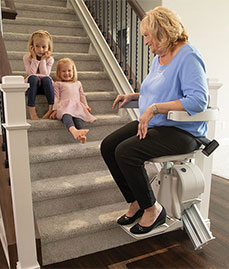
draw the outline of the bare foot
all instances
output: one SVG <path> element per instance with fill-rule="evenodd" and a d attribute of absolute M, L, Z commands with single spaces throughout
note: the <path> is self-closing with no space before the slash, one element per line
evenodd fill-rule
<path fill-rule="evenodd" d="M 156 201 L 154 205 L 149 208 L 145 209 L 144 212 L 144 213 L 139 222 L 139 223 L 141 226 L 148 227 L 152 225 L 160 214 L 162 210 L 162 206 Z"/>
<path fill-rule="evenodd" d="M 49 118 L 53 111 L 53 105 L 49 105 L 49 108 L 47 112 L 43 115 L 42 119 L 49 119 Z"/>
<path fill-rule="evenodd" d="M 35 107 L 28 106 L 29 113 L 30 115 L 30 119 L 33 120 L 40 120 L 40 119 L 37 114 L 36 111 Z"/>
<path fill-rule="evenodd" d="M 84 137 L 86 138 L 86 132 L 87 134 L 89 130 L 87 129 L 81 129 L 79 130 L 77 129 L 73 126 L 72 125 L 69 129 L 69 130 L 73 136 L 74 138 L 78 140 L 82 143 L 81 140 L 84 141 L 85 144 L 86 139 L 84 139 Z"/>
<path fill-rule="evenodd" d="M 135 215 L 136 213 L 140 208 L 140 207 L 137 201 L 133 201 L 135 202 L 131 203 L 127 212 L 125 215 L 129 217 L 131 217 Z"/>
<path fill-rule="evenodd" d="M 50 112 L 49 110 L 43 115 L 42 119 L 49 119 L 49 118 L 52 113 L 52 109 Z"/>
<path fill-rule="evenodd" d="M 85 144 L 87 137 L 84 135 L 80 136 L 79 135 L 78 141 L 79 139 L 80 143 Z"/>

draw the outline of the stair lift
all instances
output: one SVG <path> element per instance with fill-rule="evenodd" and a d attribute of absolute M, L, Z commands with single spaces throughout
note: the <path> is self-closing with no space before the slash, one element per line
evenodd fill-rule
<path fill-rule="evenodd" d="M 148 161 L 154 165 L 160 163 L 162 167 L 159 172 L 151 181 L 151 185 L 157 201 L 165 207 L 167 214 L 166 223 L 154 229 L 149 233 L 141 235 L 131 234 L 130 229 L 137 221 L 133 224 L 129 225 L 121 226 L 123 230 L 136 239 L 142 239 L 175 230 L 180 228 L 185 229 L 193 244 L 195 250 L 201 249 L 206 244 L 214 238 L 199 209 L 201 202 L 203 193 L 206 186 L 204 175 L 198 165 L 197 159 L 200 160 L 207 157 L 203 155 L 209 156 L 219 145 L 217 140 L 199 139 L 202 145 L 200 149 L 190 153 L 186 154 L 170 156 L 164 156 L 152 159 Z M 219 112 L 217 108 L 208 107 L 205 111 L 192 116 L 190 116 L 186 111 L 169 111 L 168 116 L 168 120 L 183 121 L 213 121 L 217 120 Z M 124 105 L 124 108 L 138 108 L 138 101 L 132 101 Z"/>

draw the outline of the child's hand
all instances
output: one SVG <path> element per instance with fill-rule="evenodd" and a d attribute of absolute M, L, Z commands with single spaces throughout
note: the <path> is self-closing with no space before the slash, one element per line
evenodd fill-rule
<path fill-rule="evenodd" d="M 53 119 L 57 119 L 56 118 L 57 111 L 55 109 L 51 114 L 49 118 L 55 120 Z"/>
<path fill-rule="evenodd" d="M 33 45 L 31 45 L 30 48 L 30 52 L 33 59 L 36 59 L 36 55 L 35 50 Z"/>
<path fill-rule="evenodd" d="M 50 51 L 46 51 L 42 57 L 41 56 L 41 60 L 48 59 L 50 57 L 51 53 Z"/>
<path fill-rule="evenodd" d="M 86 106 L 86 109 L 89 111 L 87 112 L 91 112 L 91 108 L 88 106 Z"/>

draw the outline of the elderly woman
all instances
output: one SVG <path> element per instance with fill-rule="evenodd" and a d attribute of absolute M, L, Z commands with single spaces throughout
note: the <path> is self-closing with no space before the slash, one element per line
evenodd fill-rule
<path fill-rule="evenodd" d="M 133 223 L 136 219 L 141 218 L 130 230 L 133 234 L 144 234 L 164 223 L 166 219 L 166 212 L 163 206 L 157 202 L 151 187 L 144 166 L 144 162 L 152 158 L 162 156 L 188 153 L 198 149 L 200 145 L 195 138 L 205 136 L 207 129 L 206 122 L 175 122 L 167 119 L 167 114 L 169 110 L 186 111 L 191 115 L 204 111 L 207 107 L 208 91 L 204 62 L 198 50 L 188 42 L 188 35 L 183 25 L 174 12 L 164 7 L 158 7 L 147 12 L 141 23 L 141 32 L 145 37 L 145 45 L 150 47 L 151 52 L 155 54 L 150 72 L 144 80 L 141 86 L 140 93 L 135 93 L 117 96 L 114 102 L 113 108 L 119 103 L 120 108 L 126 103 L 132 100 L 138 100 L 140 115 L 139 119 L 128 124 L 106 137 L 101 144 L 101 152 L 105 162 L 124 197 L 129 205 L 127 212 L 117 220 L 118 224 L 125 225 Z"/>

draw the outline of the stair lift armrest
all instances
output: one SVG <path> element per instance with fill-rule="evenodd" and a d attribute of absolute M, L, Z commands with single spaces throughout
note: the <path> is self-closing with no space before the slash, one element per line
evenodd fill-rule
<path fill-rule="evenodd" d="M 193 115 L 188 114 L 188 112 L 184 111 L 169 111 L 168 114 L 167 118 L 170 120 L 177 121 L 215 121 L 218 119 L 219 115 L 219 109 L 217 108 L 208 108 L 204 111 Z"/>
<path fill-rule="evenodd" d="M 138 100 L 133 100 L 125 104 L 124 105 L 122 108 L 138 108 L 139 107 L 138 104 Z"/>
<path fill-rule="evenodd" d="M 214 108 L 210 107 L 203 112 L 201 112 L 192 116 L 185 111 L 169 111 L 168 114 L 167 118 L 170 120 L 177 121 L 215 121 L 217 120 L 219 116 L 219 112 L 218 108 Z M 127 103 L 122 107 L 124 108 L 138 108 L 138 100 L 134 100 Z"/>

